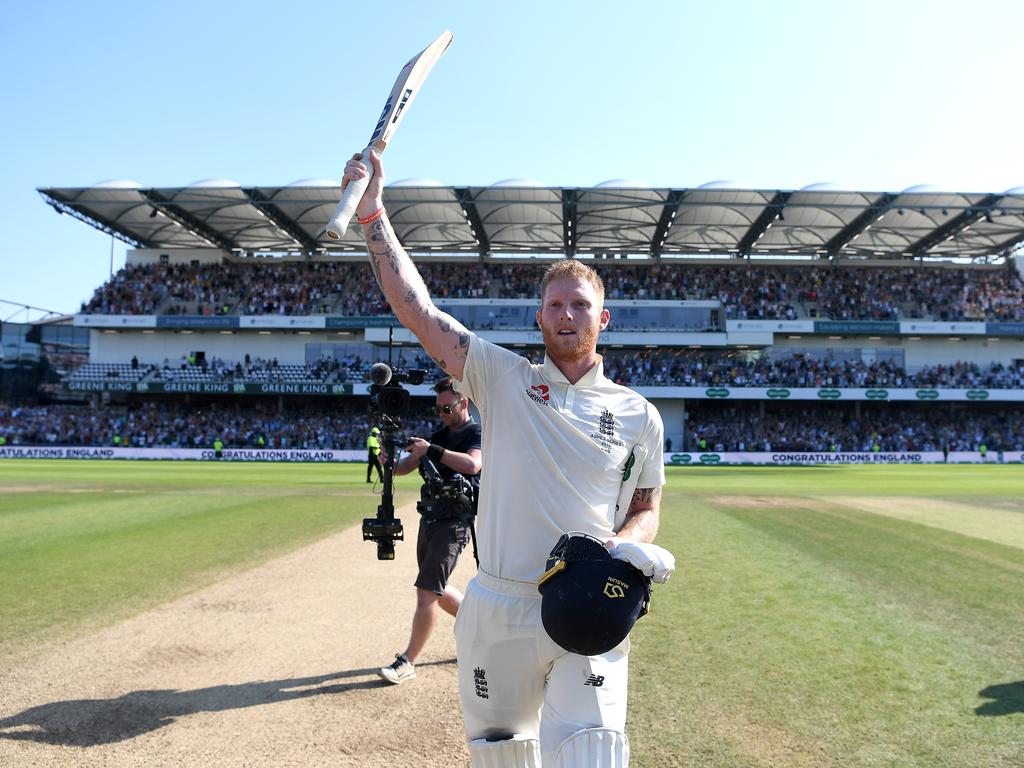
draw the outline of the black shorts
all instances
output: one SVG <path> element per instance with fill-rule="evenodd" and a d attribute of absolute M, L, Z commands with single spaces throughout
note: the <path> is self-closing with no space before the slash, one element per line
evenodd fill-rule
<path fill-rule="evenodd" d="M 430 520 L 421 517 L 417 541 L 417 557 L 419 572 L 414 585 L 439 595 L 443 594 L 449 577 L 457 562 L 459 555 L 469 541 L 470 536 L 468 524 L 457 518 Z"/>

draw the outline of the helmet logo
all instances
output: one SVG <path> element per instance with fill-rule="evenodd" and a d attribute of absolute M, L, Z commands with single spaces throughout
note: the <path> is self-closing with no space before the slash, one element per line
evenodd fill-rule
<path fill-rule="evenodd" d="M 625 590 L 628 589 L 628 585 L 618 579 L 609 576 L 602 593 L 607 597 L 613 599 L 625 597 Z"/>
<path fill-rule="evenodd" d="M 562 534 L 546 561 L 548 569 L 537 585 L 541 596 L 541 618 L 545 631 L 552 641 L 567 651 L 586 656 L 600 655 L 614 648 L 625 639 L 637 618 L 645 611 L 650 592 L 650 579 L 630 564 L 614 559 L 601 539 L 577 531 Z M 563 572 L 569 577 L 558 577 Z"/>

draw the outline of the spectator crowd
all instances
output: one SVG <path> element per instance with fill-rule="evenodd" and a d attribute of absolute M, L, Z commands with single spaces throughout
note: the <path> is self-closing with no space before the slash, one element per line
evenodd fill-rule
<path fill-rule="evenodd" d="M 660 262 L 646 265 L 594 265 L 605 282 L 607 299 L 719 300 L 728 318 L 788 320 L 806 318 L 892 321 L 915 318 L 939 321 L 1024 321 L 1021 277 L 1010 268 L 994 269 L 931 267 L 764 266 L 747 263 L 733 266 Z M 250 257 L 242 260 L 186 265 L 153 264 L 126 266 L 98 289 L 80 312 L 94 314 L 305 315 L 376 316 L 391 313 L 366 261 L 280 261 Z M 422 260 L 417 263 L 434 298 L 536 298 L 545 263 L 449 262 Z"/>
<path fill-rule="evenodd" d="M 661 349 L 638 352 L 606 351 L 604 355 L 605 375 L 624 386 L 686 386 L 842 388 L 1024 388 L 1024 367 L 993 363 L 986 366 L 960 361 L 947 365 L 924 366 L 912 373 L 896 363 L 886 360 L 867 362 L 856 360 L 837 360 L 827 353 L 743 357 L 735 354 L 712 354 L 699 350 Z"/>
<path fill-rule="evenodd" d="M 355 352 L 350 354 L 326 357 L 301 365 L 280 363 L 277 358 L 266 359 L 245 354 L 243 360 L 228 361 L 216 356 L 199 358 L 194 354 L 183 355 L 175 361 L 165 357 L 161 363 L 140 362 L 135 355 L 127 366 L 119 364 L 84 364 L 70 374 L 69 381 L 125 378 L 130 367 L 130 380 L 151 383 L 155 382 L 260 383 L 283 383 L 294 382 L 332 384 L 370 382 L 369 370 L 375 361 Z M 440 379 L 444 374 L 423 352 L 401 357 L 398 367 L 424 369 L 431 380 Z"/>
<path fill-rule="evenodd" d="M 790 408 L 761 414 L 757 403 L 716 407 L 703 403 L 688 410 L 686 427 L 690 449 L 723 452 L 866 452 L 978 451 L 982 446 L 991 451 L 1024 451 L 1024 412 L 1019 407 L 996 411 L 952 411 L 924 406 L 862 405 L 859 416 L 852 406 Z"/>
<path fill-rule="evenodd" d="M 0 435 L 5 445 L 210 448 L 218 438 L 228 448 L 364 450 L 367 433 L 375 423 L 365 409 L 356 407 L 354 401 L 337 406 L 292 405 L 281 411 L 267 401 L 233 403 L 194 405 L 170 402 L 149 402 L 97 408 L 72 405 L 15 406 L 0 404 Z M 805 407 L 791 403 L 762 414 L 758 403 L 711 403 L 695 401 L 687 409 L 688 450 L 773 452 L 812 451 L 817 452 L 977 450 L 984 444 L 990 450 L 1024 450 L 1024 410 L 1018 407 L 995 410 L 953 411 L 932 406 L 862 403 L 859 414 L 852 404 L 817 404 Z M 437 428 L 437 420 L 425 407 L 416 406 L 402 419 L 401 436 L 428 436 Z"/>
<path fill-rule="evenodd" d="M 282 412 L 273 404 L 264 401 L 240 404 L 235 400 L 229 404 L 211 404 L 199 406 L 173 402 L 147 402 L 124 406 L 91 407 L 71 405 L 16 406 L 0 404 L 0 435 L 8 445 L 59 445 L 121 447 L 211 448 L 217 438 L 228 448 L 302 449 L 365 449 L 367 436 L 374 423 L 365 408 L 313 406 L 290 407 Z M 402 419 L 402 435 L 429 436 L 437 427 L 428 409 L 417 409 Z"/>
<path fill-rule="evenodd" d="M 126 266 L 96 290 L 92 298 L 81 306 L 82 314 L 239 315 L 271 315 L 294 316 L 325 314 L 348 316 L 374 316 L 391 313 L 390 308 L 380 291 L 367 262 L 277 262 L 254 258 L 244 262 L 202 263 L 194 265 L 156 264 Z M 483 263 L 431 263 L 423 272 L 431 295 L 440 298 L 486 298 L 490 291 L 490 277 Z"/>
<path fill-rule="evenodd" d="M 630 387 L 657 386 L 692 387 L 896 388 L 1008 389 L 1024 387 L 1024 367 L 995 362 L 985 366 L 970 361 L 924 366 L 913 372 L 890 360 L 871 361 L 834 358 L 829 350 L 782 355 L 742 355 L 673 348 L 635 351 L 602 349 L 605 376 L 618 383 Z M 133 357 L 132 368 L 139 371 L 138 381 L 165 382 L 180 380 L 219 382 L 278 382 L 299 380 L 320 383 L 369 382 L 369 370 L 374 361 L 358 354 L 320 360 L 302 365 L 280 365 L 276 358 L 267 360 L 246 354 L 244 360 L 232 362 L 215 357 L 199 360 L 187 355 L 178 360 L 143 364 Z M 424 352 L 417 352 L 402 361 L 401 367 L 424 369 L 430 382 L 445 375 Z M 543 354 L 537 349 L 517 350 L 534 363 L 542 362 Z M 94 363 L 86 368 L 94 376 L 105 367 Z M 111 365 L 111 375 L 120 375 L 120 366 Z"/>

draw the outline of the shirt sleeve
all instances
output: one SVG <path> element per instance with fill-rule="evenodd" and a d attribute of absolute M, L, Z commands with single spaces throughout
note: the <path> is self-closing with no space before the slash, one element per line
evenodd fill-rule
<path fill-rule="evenodd" d="M 659 488 L 665 484 L 665 476 L 663 450 L 664 426 L 659 412 L 653 404 L 648 403 L 648 423 L 641 441 L 646 450 L 646 456 L 638 475 L 637 488 Z"/>
<path fill-rule="evenodd" d="M 463 443 L 463 453 L 473 449 L 481 449 L 482 445 L 481 428 L 479 424 L 473 422 L 467 429 L 467 433 L 466 438 Z"/>
<path fill-rule="evenodd" d="M 482 445 L 480 425 L 476 421 L 472 421 L 453 435 L 444 427 L 434 432 L 429 438 L 429 442 L 438 444 L 447 449 L 460 453 L 465 453 L 473 449 L 480 449 Z"/>
<path fill-rule="evenodd" d="M 497 346 L 481 338 L 475 334 L 471 334 L 469 347 L 462 380 L 453 379 L 453 386 L 456 391 L 471 399 L 481 410 L 486 409 L 488 396 L 495 383 L 525 359 L 515 353 Z"/>

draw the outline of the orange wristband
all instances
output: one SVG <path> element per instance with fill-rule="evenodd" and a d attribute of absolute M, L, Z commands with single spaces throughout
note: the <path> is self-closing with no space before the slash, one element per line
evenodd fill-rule
<path fill-rule="evenodd" d="M 358 224 L 364 225 L 368 224 L 381 217 L 385 213 L 385 209 L 384 210 L 383 206 L 365 218 L 357 217 Z"/>

